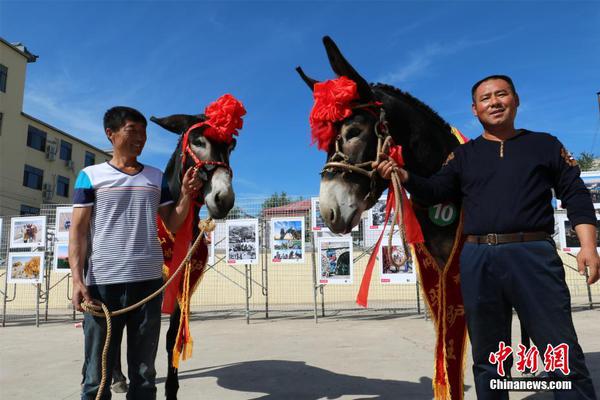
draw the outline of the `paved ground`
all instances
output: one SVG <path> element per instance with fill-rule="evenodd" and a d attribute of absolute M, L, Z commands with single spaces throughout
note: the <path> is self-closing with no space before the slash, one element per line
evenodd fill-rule
<path fill-rule="evenodd" d="M 350 314 L 328 317 L 316 323 L 309 317 L 284 317 L 267 320 L 257 318 L 248 325 L 240 318 L 218 319 L 195 319 L 192 324 L 195 345 L 193 358 L 182 364 L 180 399 L 238 400 L 247 399 L 300 400 L 335 399 L 431 399 L 433 329 L 431 323 L 418 316 L 389 316 L 362 314 L 358 316 Z M 71 321 L 44 323 L 39 329 L 29 324 L 0 327 L 0 399 L 77 399 L 79 394 L 80 371 L 82 362 L 83 334 Z M 599 393 L 600 389 L 600 310 L 574 312 L 575 324 Z M 159 399 L 163 397 L 166 371 L 166 355 L 162 341 L 157 363 L 159 380 Z M 466 399 L 475 399 L 470 357 L 466 371 Z M 552 399 L 550 394 L 512 393 L 511 399 Z M 124 394 L 116 394 L 113 399 L 126 399 Z M 167 321 L 163 325 L 163 341 Z"/>

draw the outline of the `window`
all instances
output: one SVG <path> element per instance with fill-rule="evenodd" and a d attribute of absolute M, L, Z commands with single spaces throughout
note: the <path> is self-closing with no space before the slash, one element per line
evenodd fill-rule
<path fill-rule="evenodd" d="M 95 154 L 87 151 L 86 150 L 85 155 L 84 167 L 90 166 L 95 164 Z"/>
<path fill-rule="evenodd" d="M 69 197 L 69 178 L 64 177 L 59 175 L 57 178 L 57 186 L 56 191 L 57 195 L 65 197 Z"/>
<path fill-rule="evenodd" d="M 29 187 L 34 189 L 41 190 L 43 181 L 43 170 L 27 165 L 25 165 L 24 172 L 23 182 L 23 186 Z"/>
<path fill-rule="evenodd" d="M 31 215 L 39 215 L 40 211 L 40 209 L 38 208 L 25 205 L 21 205 L 20 211 L 20 215 L 22 216 Z"/>
<path fill-rule="evenodd" d="M 5 66 L 1 64 L 0 65 L 0 91 L 6 93 L 6 89 L 7 79 L 8 68 Z"/>
<path fill-rule="evenodd" d="M 60 155 L 60 159 L 63 160 L 67 161 L 71 160 L 72 150 L 72 144 L 64 140 L 61 140 Z"/>
<path fill-rule="evenodd" d="M 43 152 L 45 151 L 46 143 L 46 139 L 47 133 L 33 126 L 28 126 L 27 146 L 39 150 Z"/>

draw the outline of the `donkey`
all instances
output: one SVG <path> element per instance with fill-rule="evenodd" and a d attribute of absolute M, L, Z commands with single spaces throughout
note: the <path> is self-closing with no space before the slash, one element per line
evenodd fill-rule
<path fill-rule="evenodd" d="M 208 161 L 199 172 L 204 182 L 200 201 L 206 205 L 209 216 L 215 219 L 224 219 L 234 205 L 235 197 L 232 185 L 232 174 L 229 165 L 229 158 L 236 145 L 235 138 L 228 144 L 209 139 L 203 135 L 206 126 L 193 127 L 206 120 L 206 116 L 202 114 L 196 115 L 177 114 L 162 118 L 153 117 L 149 119 L 168 131 L 182 135 L 190 129 L 188 143 L 191 151 L 201 163 Z M 181 136 L 178 144 L 165 169 L 165 176 L 174 201 L 178 201 L 181 191 L 181 178 L 187 169 L 196 165 L 192 157 L 185 157 Z M 179 386 L 178 379 L 178 371 L 172 364 L 174 347 L 179 326 L 181 309 L 176 305 L 175 309 L 171 315 L 167 334 L 166 347 L 168 354 L 168 373 L 165 385 L 166 399 L 171 400 L 176 400 Z M 196 238 L 199 233 L 198 228 L 200 204 L 195 204 L 194 209 L 194 233 L 192 237 Z"/>
<path fill-rule="evenodd" d="M 384 110 L 389 132 L 395 144 L 402 146 L 402 151 L 407 170 L 426 177 L 431 175 L 439 169 L 452 151 L 459 143 L 451 131 L 451 126 L 429 107 L 409 94 L 386 84 L 368 84 L 344 57 L 336 45 L 330 37 L 324 36 L 323 41 L 331 67 L 336 75 L 347 77 L 356 83 L 359 96 L 358 104 L 376 104 Z M 387 186 L 386 182 L 375 173 L 371 180 L 365 175 L 345 172 L 340 170 L 325 169 L 321 175 L 319 203 L 321 215 L 329 229 L 336 233 L 348 233 L 359 223 L 363 212 L 373 207 Z M 380 123 L 379 114 L 365 107 L 354 108 L 352 115 L 337 124 L 338 136 L 328 149 L 327 163 L 331 161 L 336 152 L 336 148 L 343 153 L 349 163 L 356 165 L 367 163 L 376 160 L 378 139 L 376 133 L 376 125 Z M 440 266 L 444 265 L 451 252 L 459 219 L 446 226 L 435 225 L 428 216 L 428 208 L 422 205 L 418 198 L 413 196 L 413 204 L 417 218 L 421 226 L 427 247 Z M 308 77 L 299 66 L 296 70 L 312 91 L 318 81 Z M 460 204 L 456 203 L 457 212 L 460 213 Z"/>

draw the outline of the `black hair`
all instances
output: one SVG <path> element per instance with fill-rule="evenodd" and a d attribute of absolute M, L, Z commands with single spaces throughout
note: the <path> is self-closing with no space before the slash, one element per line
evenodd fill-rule
<path fill-rule="evenodd" d="M 471 91 L 472 99 L 474 103 L 475 101 L 475 93 L 478 87 L 483 83 L 489 80 L 496 79 L 503 80 L 508 83 L 514 95 L 517 96 L 517 93 L 514 84 L 512 80 L 509 76 L 505 75 L 490 75 L 480 80 L 473 85 Z"/>
<path fill-rule="evenodd" d="M 109 129 L 114 132 L 118 130 L 125 125 L 127 121 L 142 123 L 147 127 L 147 121 L 145 117 L 137 110 L 130 107 L 122 106 L 116 106 L 107 110 L 104 115 L 103 122 L 105 130 Z"/>

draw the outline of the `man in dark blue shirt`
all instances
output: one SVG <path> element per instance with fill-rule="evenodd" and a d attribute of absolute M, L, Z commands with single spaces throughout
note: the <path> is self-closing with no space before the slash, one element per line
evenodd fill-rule
<path fill-rule="evenodd" d="M 556 399 L 597 399 L 572 322 L 569 291 L 565 281 L 564 267 L 551 238 L 554 228 L 553 209 L 551 203 L 553 189 L 566 207 L 568 216 L 581 242 L 581 250 L 576 258 L 581 275 L 589 268 L 589 285 L 599 280 L 600 259 L 596 249 L 596 219 L 590 195 L 580 178 L 576 163 L 557 138 L 548 134 L 514 128 L 519 99 L 511 79 L 502 75 L 492 75 L 481 80 L 472 87 L 473 113 L 479 120 L 484 130 L 481 136 L 455 149 L 439 172 L 427 179 L 399 168 L 388 158 L 377 166 L 379 173 L 388 180 L 393 170 L 398 172 L 402 181 L 416 203 L 432 205 L 453 198 L 462 201 L 464 213 L 464 230 L 467 240 L 461 254 L 461 285 L 474 362 L 473 370 L 478 399 L 508 399 L 508 391 L 492 390 L 492 381 L 500 378 L 496 366 L 489 362 L 490 354 L 498 351 L 500 342 L 511 344 L 512 307 L 516 310 L 523 325 L 542 356 L 549 346 L 568 345 L 569 375 L 565 378 L 572 381 L 572 390 L 555 392 Z M 558 371 L 550 375 L 560 378 Z"/>

